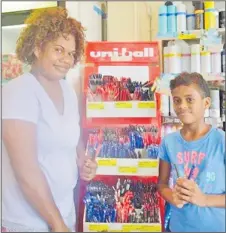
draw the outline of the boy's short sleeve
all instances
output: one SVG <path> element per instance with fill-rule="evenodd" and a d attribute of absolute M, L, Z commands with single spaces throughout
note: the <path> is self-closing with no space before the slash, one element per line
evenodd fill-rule
<path fill-rule="evenodd" d="M 165 140 L 163 139 L 160 146 L 159 151 L 159 158 L 162 160 L 166 161 L 167 163 L 171 163 L 170 162 L 167 152 L 165 142 Z"/>
<path fill-rule="evenodd" d="M 21 82 L 13 82 L 15 83 L 10 83 L 5 85 L 2 89 L 2 119 L 15 119 L 22 120 L 34 123 L 36 124 L 38 120 L 39 114 L 38 115 L 39 110 L 38 103 L 37 99 L 35 97 L 35 93 L 31 91 L 31 87 L 29 87 L 25 82 L 23 87 Z"/>

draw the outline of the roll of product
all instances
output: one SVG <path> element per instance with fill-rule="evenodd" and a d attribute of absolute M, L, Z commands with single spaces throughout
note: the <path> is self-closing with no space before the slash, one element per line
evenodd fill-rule
<path fill-rule="evenodd" d="M 178 45 L 173 45 L 169 47 L 169 56 L 168 60 L 169 68 L 169 73 L 176 74 L 182 73 L 181 72 L 181 47 Z"/>
<path fill-rule="evenodd" d="M 214 1 L 205 1 L 204 4 L 205 9 L 211 9 L 215 7 L 215 5 Z"/>
<path fill-rule="evenodd" d="M 216 17 L 217 11 L 213 8 L 209 9 L 205 9 L 205 27 L 203 27 L 207 30 L 216 28 L 217 24 L 217 18 L 219 17 Z"/>
<path fill-rule="evenodd" d="M 225 47 L 221 53 L 221 69 L 224 74 L 226 71 L 226 69 L 225 64 L 226 66 L 225 60 L 226 56 L 225 58 Z"/>
<path fill-rule="evenodd" d="M 167 7 L 167 32 L 170 33 L 175 33 L 177 31 L 176 20 L 176 11 L 177 13 L 176 6 L 174 5 L 170 5 L 168 6 Z"/>
<path fill-rule="evenodd" d="M 163 35 L 167 33 L 167 6 L 163 5 L 161 6 L 160 6 L 159 10 L 158 25 L 158 30 L 159 34 Z"/>
<path fill-rule="evenodd" d="M 190 73 L 191 71 L 191 50 L 190 46 L 183 46 L 182 49 L 182 60 L 181 58 L 182 66 L 182 72 L 184 72 L 185 71 Z"/>
<path fill-rule="evenodd" d="M 198 44 L 195 44 L 191 45 L 191 72 L 196 72 L 200 73 L 200 68 L 201 64 L 200 57 L 200 45 Z"/>
<path fill-rule="evenodd" d="M 205 50 L 204 50 L 202 51 L 201 52 L 201 73 L 205 74 L 206 73 L 211 73 L 211 53 L 209 51 Z"/>
<path fill-rule="evenodd" d="M 170 97 L 170 116 L 175 117 L 176 117 L 176 114 L 173 107 L 173 100 L 171 95 Z"/>
<path fill-rule="evenodd" d="M 177 32 L 185 32 L 187 30 L 186 23 L 186 8 L 185 4 L 180 3 L 180 4 L 177 5 L 177 14 L 176 12 L 177 18 Z"/>
<path fill-rule="evenodd" d="M 223 9 L 219 10 L 219 28 L 225 28 L 225 11 L 226 10 Z"/>
<path fill-rule="evenodd" d="M 219 52 L 212 52 L 211 55 L 211 69 L 213 74 L 217 74 L 221 73 L 221 53 Z"/>
<path fill-rule="evenodd" d="M 220 95 L 219 90 L 210 90 L 211 102 L 210 113 L 210 117 L 215 118 L 219 118 L 220 116 Z"/>
<path fill-rule="evenodd" d="M 194 10 L 195 12 L 194 6 L 191 4 L 190 3 L 187 7 L 186 22 L 187 26 L 187 30 L 195 30 L 195 15 Z"/>
<path fill-rule="evenodd" d="M 194 13 L 192 14 L 187 14 L 186 17 L 187 26 L 187 30 L 195 30 L 195 14 Z"/>
<path fill-rule="evenodd" d="M 164 73 L 169 73 L 169 47 L 164 47 L 163 51 L 164 63 Z"/>
<path fill-rule="evenodd" d="M 170 106 L 169 108 L 170 103 L 169 96 L 167 95 L 163 95 L 165 94 L 161 95 L 161 112 L 162 116 L 169 116 L 170 108 L 169 110 Z"/>
<path fill-rule="evenodd" d="M 191 3 L 193 3 L 195 10 L 194 9 L 195 17 L 195 29 L 199 30 L 202 29 L 203 29 L 204 25 L 204 6 L 203 2 L 198 1 L 194 1 Z"/>

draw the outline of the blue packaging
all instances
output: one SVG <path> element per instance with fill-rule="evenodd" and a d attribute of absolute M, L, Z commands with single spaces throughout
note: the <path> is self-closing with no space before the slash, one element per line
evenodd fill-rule
<path fill-rule="evenodd" d="M 168 33 L 175 33 L 177 31 L 176 16 L 177 10 L 175 5 L 169 5 L 171 6 L 167 6 L 167 29 Z"/>
<path fill-rule="evenodd" d="M 158 26 L 158 31 L 160 35 L 165 35 L 167 32 L 167 6 L 163 5 L 159 8 Z"/>

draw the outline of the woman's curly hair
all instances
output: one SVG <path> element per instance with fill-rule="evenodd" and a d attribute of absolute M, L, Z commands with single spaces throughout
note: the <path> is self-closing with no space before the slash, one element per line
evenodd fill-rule
<path fill-rule="evenodd" d="M 84 29 L 81 24 L 81 23 L 72 18 L 68 17 L 68 13 L 66 9 L 61 7 L 55 7 L 51 8 L 36 9 L 25 21 L 26 26 L 21 33 L 19 39 L 17 40 L 16 53 L 19 60 L 30 65 L 34 62 L 36 58 L 34 52 L 35 47 L 40 47 L 45 46 L 45 43 L 56 40 L 60 36 L 66 36 L 70 34 L 74 36 L 76 46 L 75 51 L 75 58 L 74 62 L 75 64 L 80 60 L 83 55 L 84 51 L 84 46 L 85 38 Z"/>

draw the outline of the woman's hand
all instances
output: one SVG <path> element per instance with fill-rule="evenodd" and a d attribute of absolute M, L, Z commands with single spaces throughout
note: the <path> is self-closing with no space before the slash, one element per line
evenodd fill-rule
<path fill-rule="evenodd" d="M 96 175 L 97 165 L 97 164 L 96 160 L 90 159 L 92 158 L 86 157 L 88 158 L 85 158 L 81 167 L 80 168 L 80 176 L 83 180 L 88 181 L 92 180 Z"/>
<path fill-rule="evenodd" d="M 179 178 L 177 181 L 175 188 L 179 199 L 201 207 L 205 207 L 206 205 L 206 195 L 202 192 L 197 184 L 194 180 L 189 180 L 186 178 Z"/>

